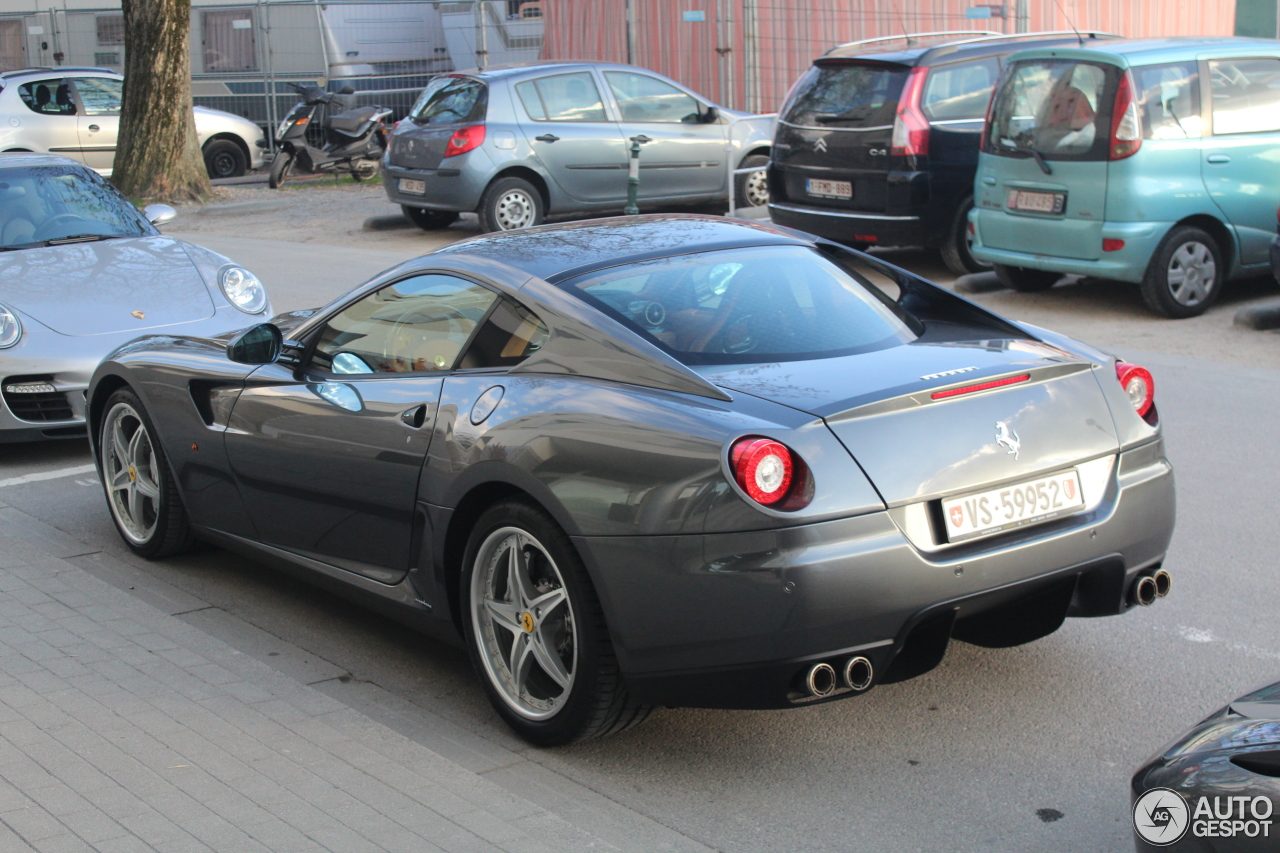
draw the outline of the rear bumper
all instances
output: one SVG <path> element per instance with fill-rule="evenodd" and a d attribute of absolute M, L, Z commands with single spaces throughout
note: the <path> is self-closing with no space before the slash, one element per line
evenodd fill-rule
<path fill-rule="evenodd" d="M 929 229 L 920 215 L 889 215 L 817 208 L 788 203 L 772 202 L 768 206 L 771 220 L 777 224 L 800 230 L 841 243 L 869 243 L 888 246 L 909 245 L 924 245 L 927 241 Z"/>
<path fill-rule="evenodd" d="M 1017 645 L 1054 631 L 1066 615 L 1097 616 L 1126 612 L 1126 593 L 1135 576 L 1161 562 L 1172 534 L 1175 513 L 1173 472 L 1158 442 L 1119 455 L 1104 500 L 1089 512 L 1008 538 L 994 537 L 979 549 L 964 547 L 927 553 L 915 548 L 886 512 L 786 529 L 700 536 L 579 538 L 575 540 L 593 575 L 630 688 L 641 701 L 672 706 L 755 708 L 790 707 L 803 699 L 792 688 L 801 669 L 820 661 L 837 665 L 854 653 L 868 657 L 875 667 L 877 684 L 914 677 L 938 664 L 951 637 L 990 646 Z"/>
<path fill-rule="evenodd" d="M 468 155 L 450 159 L 461 162 L 452 163 L 448 161 L 446 167 L 431 170 L 421 169 L 411 169 L 384 162 L 385 175 L 383 185 L 389 201 L 396 204 L 432 210 L 463 212 L 475 211 L 487 184 L 487 174 L 481 174 L 467 167 Z M 425 185 L 425 192 L 420 194 L 400 192 L 400 179 L 422 181 Z"/>
<path fill-rule="evenodd" d="M 970 213 L 970 221 L 976 228 L 971 250 L 975 257 L 988 263 L 1138 283 L 1143 279 L 1152 256 L 1174 222 L 1143 223 L 1115 222 L 1102 222 L 1099 240 L 1112 238 L 1124 241 L 1124 248 L 1117 251 L 1101 253 L 1097 259 L 1091 260 L 1061 257 L 1051 254 L 1052 245 L 1034 246 L 1037 251 L 1000 249 L 987 246 L 982 239 L 984 222 L 989 222 L 992 217 L 1008 216 L 1001 212 L 975 210 Z"/>

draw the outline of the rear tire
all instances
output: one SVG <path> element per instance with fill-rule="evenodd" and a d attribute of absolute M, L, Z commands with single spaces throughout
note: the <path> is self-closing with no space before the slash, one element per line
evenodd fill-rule
<path fill-rule="evenodd" d="M 139 397 L 128 386 L 117 390 L 109 397 L 105 406 L 97 443 L 100 470 L 110 512 L 118 533 L 133 552 L 147 559 L 156 559 L 176 555 L 192 549 L 197 540 L 192 530 L 175 481 L 151 420 Z"/>
<path fill-rule="evenodd" d="M 622 678 L 601 607 L 583 563 L 566 534 L 541 509 L 517 499 L 496 503 L 479 518 L 469 535 L 460 582 L 463 628 L 470 656 L 487 695 L 498 714 L 520 737 L 537 746 L 555 746 L 582 741 L 624 730 L 642 722 L 654 709 L 631 700 Z"/>
<path fill-rule="evenodd" d="M 1202 314 L 1218 297 L 1222 289 L 1225 268 L 1217 242 L 1204 230 L 1191 226 L 1183 226 L 1172 229 L 1154 253 L 1141 284 L 1142 297 L 1152 311 L 1166 317 L 1180 319 Z"/>
<path fill-rule="evenodd" d="M 951 228 L 949 239 L 942 245 L 940 251 L 943 262 L 952 273 L 959 276 L 990 270 L 992 266 L 974 257 L 971 250 L 972 237 L 968 229 L 968 215 L 973 206 L 973 197 L 968 197 L 960 204 Z"/>
<path fill-rule="evenodd" d="M 1028 293 L 1045 291 L 1051 288 L 1062 278 L 1062 274 L 1054 272 L 995 264 L 994 268 L 998 281 L 1005 287 L 1018 292 Z"/>
<path fill-rule="evenodd" d="M 481 232 L 488 232 L 516 230 L 541 224 L 544 218 L 543 201 L 540 193 L 532 184 L 520 178 L 508 177 L 494 181 L 486 190 L 477 209 Z"/>
<path fill-rule="evenodd" d="M 203 157 L 209 177 L 213 179 L 233 178 L 242 176 L 246 173 L 248 165 L 248 159 L 244 151 L 233 141 L 225 139 L 211 141 L 204 146 Z"/>
<path fill-rule="evenodd" d="M 459 218 L 459 213 L 452 211 L 429 210 L 406 205 L 402 205 L 402 210 L 406 218 L 410 220 L 413 224 L 426 231 L 432 231 L 446 228 Z"/>
<path fill-rule="evenodd" d="M 294 155 L 290 152 L 283 150 L 277 152 L 272 161 L 269 173 L 269 188 L 280 188 L 289 178 L 294 160 Z"/>
<path fill-rule="evenodd" d="M 377 177 L 381 168 L 381 164 L 379 160 L 365 159 L 355 161 L 352 165 L 352 176 L 354 180 L 358 182 L 371 180 Z"/>
<path fill-rule="evenodd" d="M 767 173 L 763 171 L 759 171 L 735 176 L 736 183 L 735 190 L 735 203 L 743 207 L 759 207 L 767 205 L 769 199 L 767 177 Z M 764 167 L 770 161 L 767 155 L 754 154 L 745 158 L 740 164 L 740 168 Z"/>

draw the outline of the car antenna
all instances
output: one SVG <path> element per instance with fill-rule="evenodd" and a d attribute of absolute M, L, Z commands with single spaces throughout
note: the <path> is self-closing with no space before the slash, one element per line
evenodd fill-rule
<path fill-rule="evenodd" d="M 904 37 L 908 46 L 912 44 L 912 39 L 905 22 L 905 19 L 896 1 L 897 0 L 891 0 L 892 7 L 899 20 L 900 25 L 903 31 Z"/>
<path fill-rule="evenodd" d="M 1071 17 L 1062 6 L 1059 0 L 1053 0 L 1060 12 L 1061 12 L 1077 38 L 1079 46 L 1083 47 L 1083 37 L 1075 25 Z"/>

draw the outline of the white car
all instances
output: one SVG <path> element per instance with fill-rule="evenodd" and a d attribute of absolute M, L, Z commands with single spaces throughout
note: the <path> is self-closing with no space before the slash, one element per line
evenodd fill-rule
<path fill-rule="evenodd" d="M 124 77 L 108 69 L 83 67 L 31 68 L 0 73 L 0 152 L 21 151 L 57 154 L 83 163 L 106 177 L 111 173 L 117 144 Z M 210 178 L 236 177 L 262 166 L 266 142 L 261 128 L 253 122 L 230 113 L 196 106 L 194 110 L 197 135 Z"/>

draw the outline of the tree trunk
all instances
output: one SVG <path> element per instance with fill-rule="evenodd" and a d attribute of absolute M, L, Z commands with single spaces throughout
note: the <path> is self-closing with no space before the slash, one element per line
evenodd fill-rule
<path fill-rule="evenodd" d="M 125 77 L 118 146 L 114 162 L 112 180 L 124 195 L 137 202 L 169 202 L 202 200 L 212 192 L 195 133 L 190 74 L 190 0 L 122 0 L 125 35 Z"/>

